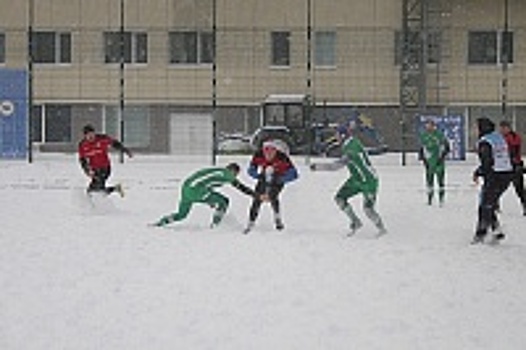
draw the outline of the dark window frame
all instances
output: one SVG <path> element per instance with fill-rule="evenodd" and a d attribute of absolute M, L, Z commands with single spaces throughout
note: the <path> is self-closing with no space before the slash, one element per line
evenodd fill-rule
<path fill-rule="evenodd" d="M 69 143 L 73 142 L 72 127 L 73 120 L 72 115 L 72 106 L 64 104 L 46 104 L 44 107 L 44 116 L 45 120 L 43 125 L 45 138 L 44 139 L 44 143 Z"/>
<path fill-rule="evenodd" d="M 213 32 L 209 31 L 183 30 L 171 30 L 168 35 L 169 65 L 209 65 L 213 63 L 214 57 L 214 36 Z"/>
<path fill-rule="evenodd" d="M 5 64 L 6 62 L 6 35 L 4 32 L 0 32 L 0 64 Z"/>
<path fill-rule="evenodd" d="M 124 64 L 144 65 L 148 64 L 149 55 L 148 48 L 148 33 L 145 31 L 124 31 Z M 121 31 L 103 31 L 103 38 L 104 62 L 106 64 L 115 64 L 120 63 L 121 57 Z"/>
<path fill-rule="evenodd" d="M 509 31 L 501 31 L 499 36 L 500 40 L 500 64 L 504 64 L 504 58 L 507 54 L 507 64 L 514 64 L 514 46 L 515 36 L 513 31 L 507 30 Z"/>
<path fill-rule="evenodd" d="M 489 65 L 491 66 L 504 64 L 504 58 L 507 54 L 507 64 L 512 64 L 514 61 L 514 32 L 509 30 L 508 31 L 498 30 L 473 30 L 468 31 L 467 38 L 468 44 L 467 61 L 468 65 Z"/>
<path fill-rule="evenodd" d="M 43 127 L 44 123 L 43 118 L 43 109 L 44 109 L 43 105 L 33 105 L 31 112 L 32 123 L 31 121 L 31 141 L 35 143 L 40 143 L 44 142 L 45 138 L 43 134 Z"/>
<path fill-rule="evenodd" d="M 150 110 L 148 105 L 133 105 L 125 107 L 122 117 L 125 122 L 124 125 L 124 130 L 119 130 L 119 107 L 116 105 L 104 105 L 104 132 L 117 138 L 121 132 L 124 132 L 124 137 L 128 146 L 139 148 L 145 148 L 149 147 L 152 141 L 151 131 L 152 125 Z"/>
<path fill-rule="evenodd" d="M 337 32 L 334 30 L 319 30 L 314 33 L 314 63 L 315 67 L 336 67 L 337 63 Z M 327 44 L 327 42 L 320 43 L 318 40 L 321 40 L 320 35 L 332 36 L 333 40 L 331 50 L 332 48 L 332 62 L 327 62 L 327 56 L 325 55 L 319 56 L 320 51 L 318 50 L 320 44 L 323 46 Z M 322 47 L 323 50 L 326 47 Z"/>
<path fill-rule="evenodd" d="M 32 34 L 32 59 L 35 64 L 72 64 L 72 33 L 67 31 L 50 31 L 43 30 L 41 31 L 34 31 Z"/>
<path fill-rule="evenodd" d="M 271 45 L 271 61 L 270 63 L 272 67 L 291 67 L 291 31 L 272 31 L 270 35 Z"/>

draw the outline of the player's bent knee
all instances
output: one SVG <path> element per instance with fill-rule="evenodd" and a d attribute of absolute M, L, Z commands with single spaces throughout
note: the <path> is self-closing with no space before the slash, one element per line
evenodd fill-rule
<path fill-rule="evenodd" d="M 229 199 L 225 197 L 223 197 L 219 204 L 219 208 L 225 210 L 228 208 L 229 204 Z"/>
<path fill-rule="evenodd" d="M 344 209 L 347 205 L 347 201 L 343 198 L 339 197 L 335 197 L 334 199 L 336 203 L 339 208 Z"/>

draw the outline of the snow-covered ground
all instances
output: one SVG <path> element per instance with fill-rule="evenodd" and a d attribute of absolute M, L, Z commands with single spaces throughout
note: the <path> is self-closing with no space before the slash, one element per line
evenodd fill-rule
<path fill-rule="evenodd" d="M 400 167 L 400 156 L 392 154 L 372 158 L 382 181 L 378 206 L 390 233 L 379 239 L 373 238 L 376 230 L 361 212 L 359 199 L 353 202 L 366 225 L 355 237 L 345 239 L 348 223 L 331 198 L 348 173 L 343 169 L 337 172 L 309 172 L 303 158 L 295 159 L 302 178 L 284 189 L 282 199 L 286 229 L 282 232 L 273 231 L 269 206 L 264 206 L 255 231 L 248 235 L 240 234 L 246 219 L 249 198 L 231 188 L 221 189 L 231 197 L 231 208 L 221 228 L 209 230 L 210 208 L 197 205 L 187 220 L 165 230 L 146 225 L 176 208 L 181 178 L 205 164 L 168 157 L 139 155 L 122 165 L 115 161 L 112 182 L 122 182 L 128 192 L 125 198 L 114 196 L 91 207 L 83 193 L 86 182 L 73 155 L 37 155 L 34 163 L 0 161 L 0 350 L 106 349 L 244 349 L 412 349 L 526 349 L 526 220 L 511 189 L 504 195 L 502 220 L 509 238 L 498 247 L 469 245 L 475 224 L 477 188 L 470 183 L 475 160 L 448 164 L 447 204 L 442 208 L 426 206 L 421 164 L 410 154 L 408 167 Z M 246 168 L 248 157 L 220 157 L 220 165 L 235 159 Z M 252 183 L 245 174 L 241 176 L 245 182 Z"/>

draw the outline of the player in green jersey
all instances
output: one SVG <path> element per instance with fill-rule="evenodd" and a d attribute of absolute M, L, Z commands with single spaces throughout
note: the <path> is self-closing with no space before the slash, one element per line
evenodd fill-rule
<path fill-rule="evenodd" d="M 215 209 L 212 220 L 211 226 L 213 227 L 219 224 L 227 210 L 229 203 L 229 199 L 225 196 L 215 191 L 215 189 L 226 184 L 230 184 L 245 194 L 252 196 L 256 196 L 255 192 L 251 189 L 237 180 L 240 169 L 239 165 L 235 163 L 231 163 L 224 168 L 216 167 L 202 169 L 189 176 L 184 182 L 181 189 L 181 195 L 177 212 L 164 216 L 152 225 L 161 227 L 176 221 L 180 221 L 187 217 L 193 204 L 198 203 L 204 203 Z"/>
<path fill-rule="evenodd" d="M 375 171 L 371 164 L 365 149 L 363 145 L 358 138 L 353 137 L 353 131 L 355 127 L 355 122 L 351 121 L 346 125 L 346 136 L 342 148 L 342 157 L 337 161 L 333 163 L 317 164 L 315 163 L 310 166 L 311 170 L 337 170 L 346 166 L 351 175 L 339 189 L 335 196 L 336 203 L 343 212 L 347 215 L 350 220 L 350 235 L 354 234 L 363 224 L 352 208 L 349 199 L 359 194 L 363 194 L 363 208 L 366 215 L 375 225 L 379 231 L 379 235 L 387 233 L 382 220 L 375 208 L 379 181 Z"/>
<path fill-rule="evenodd" d="M 432 205 L 434 194 L 434 184 L 435 178 L 438 185 L 438 192 L 439 204 L 443 205 L 445 194 L 445 159 L 450 150 L 449 143 L 443 133 L 437 129 L 436 123 L 432 120 L 428 120 L 425 125 L 425 131 L 420 134 L 420 148 L 419 153 L 425 167 L 425 173 L 428 205 Z"/>

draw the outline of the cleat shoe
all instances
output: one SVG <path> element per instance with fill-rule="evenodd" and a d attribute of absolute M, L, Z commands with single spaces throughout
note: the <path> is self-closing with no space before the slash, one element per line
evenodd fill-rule
<path fill-rule="evenodd" d="M 220 208 L 216 209 L 213 215 L 212 223 L 211 224 L 211 228 L 218 226 L 222 220 L 225 214 L 225 213 L 224 209 L 218 209 Z"/>
<path fill-rule="evenodd" d="M 163 227 L 170 223 L 171 222 L 168 218 L 164 217 L 165 218 L 162 218 L 156 222 L 152 224 L 152 226 L 157 227 Z"/>
<path fill-rule="evenodd" d="M 363 225 L 360 221 L 352 221 L 350 225 L 350 229 L 351 231 L 346 235 L 349 236 L 349 237 L 354 235 Z"/>
<path fill-rule="evenodd" d="M 474 245 L 476 244 L 480 244 L 484 242 L 484 236 L 479 235 L 475 235 L 472 240 L 470 244 Z"/>
<path fill-rule="evenodd" d="M 116 186 L 115 184 L 115 188 L 114 186 L 116 192 L 119 193 L 120 197 L 124 197 L 125 193 L 124 192 L 123 186 L 121 184 L 117 184 Z"/>
<path fill-rule="evenodd" d="M 498 221 L 496 221 L 491 225 L 491 229 L 493 233 L 493 236 L 499 236 L 504 235 L 504 233 L 502 227 Z"/>
<path fill-rule="evenodd" d="M 380 229 L 379 227 L 379 230 L 376 236 L 377 238 L 382 236 L 386 234 L 387 234 L 388 231 L 387 231 L 385 227 L 381 227 Z"/>
<path fill-rule="evenodd" d="M 279 219 L 278 218 L 275 222 L 275 228 L 280 231 L 284 229 L 284 225 L 282 221 Z"/>
<path fill-rule="evenodd" d="M 251 231 L 254 226 L 254 222 L 252 221 L 250 221 L 247 225 L 247 227 L 243 230 L 243 234 L 247 234 Z"/>
<path fill-rule="evenodd" d="M 496 245 L 500 243 L 500 241 L 504 240 L 506 236 L 505 235 L 504 233 L 498 233 L 493 235 L 489 243 L 488 244 L 492 245 Z"/>

